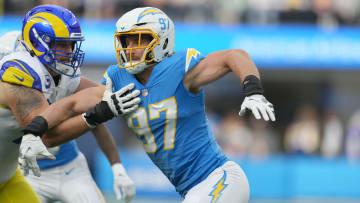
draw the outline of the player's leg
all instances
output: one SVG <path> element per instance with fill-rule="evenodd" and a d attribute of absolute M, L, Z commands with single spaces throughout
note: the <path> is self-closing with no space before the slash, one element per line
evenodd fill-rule
<path fill-rule="evenodd" d="M 41 175 L 40 177 L 34 176 L 30 170 L 29 174 L 25 176 L 25 177 L 37 194 L 40 199 L 42 203 L 47 203 L 56 200 L 59 192 L 60 184 L 60 175 L 59 171 L 56 166 L 55 168 L 46 169 L 41 171 Z"/>
<path fill-rule="evenodd" d="M 76 159 L 62 167 L 62 172 L 63 170 L 62 177 L 62 184 L 61 191 L 62 197 L 61 201 L 68 203 L 76 202 L 77 203 L 100 203 L 105 202 L 104 198 L 102 194 L 98 188 L 90 173 L 86 160 L 83 154 L 81 152 Z"/>
<path fill-rule="evenodd" d="M 247 203 L 249 199 L 249 188 L 248 181 L 245 174 L 238 164 L 232 161 L 228 161 L 222 166 L 216 169 L 203 181 L 197 185 L 192 188 L 187 194 L 184 199 L 183 203 L 201 203 L 206 202 L 227 203 L 231 202 L 238 203 Z"/>
<path fill-rule="evenodd" d="M 8 181 L 4 183 L 0 184 L 0 202 L 19 202 L 36 203 L 40 203 L 40 200 L 33 189 L 32 189 L 30 185 L 26 180 L 21 173 L 19 169 L 17 169 L 17 170 L 12 178 Z"/>

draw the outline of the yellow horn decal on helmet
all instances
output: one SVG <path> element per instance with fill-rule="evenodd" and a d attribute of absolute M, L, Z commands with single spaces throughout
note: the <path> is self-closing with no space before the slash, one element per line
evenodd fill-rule
<path fill-rule="evenodd" d="M 39 23 L 45 21 L 44 19 L 38 18 L 31 18 L 26 24 L 24 27 L 23 34 L 23 40 L 27 43 L 37 56 L 44 54 L 44 52 L 39 51 L 33 47 L 32 42 L 31 44 L 29 37 L 30 39 L 30 30 L 34 24 Z"/>
<path fill-rule="evenodd" d="M 61 19 L 55 15 L 50 13 L 42 12 L 44 13 L 38 13 L 33 16 L 34 17 L 40 17 L 44 19 L 51 24 L 52 29 L 54 30 L 56 38 L 57 37 L 70 37 L 69 32 L 67 27 Z"/>

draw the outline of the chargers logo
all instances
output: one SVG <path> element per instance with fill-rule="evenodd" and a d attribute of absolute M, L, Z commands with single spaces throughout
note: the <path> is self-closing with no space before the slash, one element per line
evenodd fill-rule
<path fill-rule="evenodd" d="M 224 174 L 220 180 L 213 186 L 213 190 L 210 192 L 211 193 L 208 195 L 212 197 L 211 202 L 212 203 L 218 202 L 217 201 L 226 187 L 229 185 L 227 184 L 225 184 L 226 179 L 227 175 L 225 170 L 224 173 Z"/>
<path fill-rule="evenodd" d="M 185 68 L 185 72 L 187 72 L 189 68 L 189 66 L 191 62 L 192 58 L 197 59 L 197 56 L 201 53 L 199 52 L 195 49 L 193 48 L 189 48 L 187 51 L 186 61 Z"/>
<path fill-rule="evenodd" d="M 150 8 L 146 9 L 140 13 L 137 20 L 138 23 L 141 19 L 142 18 L 147 15 L 148 15 L 152 14 L 150 15 L 162 14 L 162 11 L 158 9 L 153 8 Z"/>

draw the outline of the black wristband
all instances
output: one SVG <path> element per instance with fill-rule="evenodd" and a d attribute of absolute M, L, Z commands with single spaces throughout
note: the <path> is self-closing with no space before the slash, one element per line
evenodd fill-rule
<path fill-rule="evenodd" d="M 244 79 L 243 84 L 243 91 L 246 96 L 248 96 L 256 94 L 263 94 L 264 91 L 261 84 L 260 80 L 254 75 L 249 75 Z"/>
<path fill-rule="evenodd" d="M 96 105 L 96 106 L 89 110 L 85 113 L 84 117 L 89 125 L 95 126 L 102 123 L 107 121 L 113 118 L 114 116 L 114 115 L 107 103 L 108 102 L 102 101 L 101 102 Z"/>
<path fill-rule="evenodd" d="M 28 134 L 30 133 L 36 136 L 38 136 L 42 137 L 44 133 L 48 130 L 48 124 L 46 120 L 46 119 L 41 116 L 37 116 L 29 123 L 28 123 L 22 131 L 24 134 Z"/>

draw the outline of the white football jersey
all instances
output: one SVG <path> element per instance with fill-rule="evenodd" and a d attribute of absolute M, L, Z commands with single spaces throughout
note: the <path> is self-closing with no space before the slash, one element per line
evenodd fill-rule
<path fill-rule="evenodd" d="M 11 53 L 15 51 L 25 50 L 26 49 L 22 46 L 20 41 L 21 33 L 20 31 L 10 31 L 1 36 L 0 37 L 0 59 L 1 59 L 6 55 Z"/>
<path fill-rule="evenodd" d="M 14 52 L 10 53 L 6 53 L 0 61 L 0 79 L 2 82 L 6 82 L 31 88 L 41 91 L 50 104 L 58 100 L 74 93 L 78 87 L 80 81 L 80 77 L 71 78 L 62 75 L 58 85 L 56 86 L 54 81 L 50 74 L 42 63 L 37 58 L 32 56 L 25 49 L 17 46 L 22 46 L 21 44 L 15 46 L 18 40 L 17 38 L 12 38 L 13 41 L 8 40 L 2 41 L 0 37 L 0 47 L 14 47 Z M 14 141 L 22 136 L 21 128 L 10 110 L 0 105 L 0 183 L 4 182 L 11 178 L 15 172 L 18 164 L 19 144 L 14 143 Z"/>

